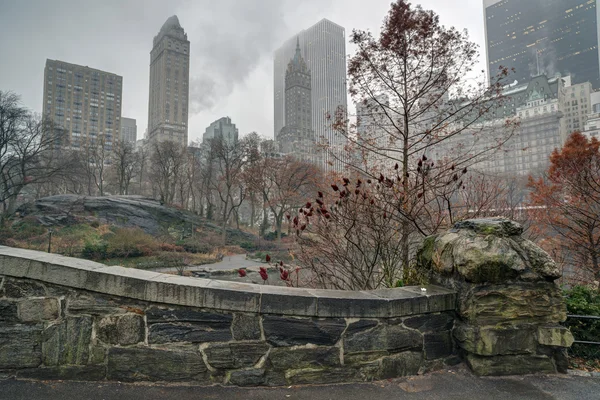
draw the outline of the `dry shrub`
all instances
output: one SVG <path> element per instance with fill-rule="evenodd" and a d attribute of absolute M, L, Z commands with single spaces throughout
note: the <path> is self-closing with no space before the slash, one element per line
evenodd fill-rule
<path fill-rule="evenodd" d="M 108 254 L 112 257 L 130 257 L 149 256 L 160 249 L 160 244 L 151 236 L 139 228 L 117 228 L 113 234 L 108 236 L 107 240 L 108 248 Z"/>

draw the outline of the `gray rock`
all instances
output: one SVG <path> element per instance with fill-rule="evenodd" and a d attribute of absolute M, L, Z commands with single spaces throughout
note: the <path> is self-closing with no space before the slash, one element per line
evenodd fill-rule
<path fill-rule="evenodd" d="M 210 344 L 203 350 L 206 355 L 207 363 L 214 368 L 223 369 L 231 369 L 246 368 L 254 366 L 268 351 L 269 345 L 264 342 L 247 342 L 235 343 L 230 343 Z"/>
<path fill-rule="evenodd" d="M 204 342 L 225 342 L 232 339 L 231 327 L 233 316 L 229 314 L 224 314 L 205 312 L 187 308 L 168 309 L 155 307 L 151 307 L 146 312 L 149 329 L 149 343 L 187 342 L 199 343 Z"/>
<path fill-rule="evenodd" d="M 18 311 L 20 319 L 24 322 L 33 322 L 50 321 L 59 318 L 60 314 L 60 301 L 56 298 L 31 298 L 22 300 L 18 304 Z"/>
<path fill-rule="evenodd" d="M 244 314 L 234 314 L 233 318 L 232 327 L 232 332 L 234 340 L 261 340 L 261 332 L 259 319 L 258 315 Z"/>
<path fill-rule="evenodd" d="M 92 330 L 92 318 L 87 316 L 80 316 L 78 317 L 69 317 L 59 323 L 48 326 L 44 332 L 44 339 L 42 347 L 44 364 L 48 366 L 67 365 L 83 365 L 88 364 Z"/>
<path fill-rule="evenodd" d="M 286 380 L 291 384 L 314 384 L 335 383 L 350 382 L 356 380 L 357 371 L 347 368 L 304 368 L 300 369 L 288 370 L 285 374 Z"/>
<path fill-rule="evenodd" d="M 263 327 L 266 340 L 270 343 L 276 346 L 289 346 L 310 344 L 321 345 L 334 345 L 339 339 L 346 326 L 345 320 L 341 319 L 293 318 L 282 317 L 271 315 L 265 315 L 263 318 Z"/>
<path fill-rule="evenodd" d="M 379 351 L 397 352 L 412 349 L 416 349 L 421 350 L 423 346 L 423 339 L 421 334 L 417 331 L 398 325 L 381 324 L 374 327 L 368 327 L 364 330 L 352 330 L 350 333 L 346 332 L 344 339 L 344 353 L 352 354 L 353 353 Z"/>
<path fill-rule="evenodd" d="M 387 379 L 413 375 L 417 374 L 423 361 L 421 352 L 416 352 L 409 351 L 382 358 L 381 363 L 381 371 L 378 379 Z"/>
<path fill-rule="evenodd" d="M 468 354 L 466 358 L 467 363 L 473 372 L 478 375 L 483 376 L 521 375 L 525 374 L 542 373 L 557 373 L 556 368 L 552 359 L 548 356 L 532 355 L 507 355 L 486 357 L 472 354 Z"/>
<path fill-rule="evenodd" d="M 249 369 L 245 370 L 232 371 L 229 376 L 229 383 L 238 386 L 258 386 L 264 384 L 265 380 L 265 371 L 262 369 Z"/>
<path fill-rule="evenodd" d="M 150 344 L 157 344 L 179 342 L 204 343 L 205 342 L 225 342 L 232 339 L 231 331 L 229 327 L 224 328 L 219 324 L 217 324 L 218 328 L 211 327 L 211 323 L 161 323 L 159 324 L 154 324 L 149 327 L 148 340 Z"/>
<path fill-rule="evenodd" d="M 424 333 L 424 354 L 426 360 L 430 360 L 444 358 L 449 356 L 453 353 L 454 347 L 451 331 L 441 331 L 437 332 Z"/>
<path fill-rule="evenodd" d="M 2 286 L 2 290 L 4 291 L 4 296 L 8 298 L 40 297 L 46 296 L 46 291 L 43 285 L 37 282 L 13 279 L 7 278 Z"/>
<path fill-rule="evenodd" d="M 104 380 L 106 377 L 106 367 L 102 365 L 95 365 L 91 366 L 69 366 L 45 367 L 21 370 L 17 372 L 17 377 L 24 379 L 55 380 L 84 381 L 95 381 Z"/>
<path fill-rule="evenodd" d="M 482 327 L 464 324 L 460 323 L 455 326 L 454 335 L 459 346 L 470 353 L 486 356 L 517 354 L 530 354 L 535 353 L 537 347 L 535 339 L 535 329 L 530 326 L 510 326 L 500 327 L 490 326 Z"/>
<path fill-rule="evenodd" d="M 340 365 L 340 349 L 336 347 L 320 347 L 273 348 L 269 354 L 269 360 L 274 369 L 282 370 L 312 367 L 331 367 Z"/>
<path fill-rule="evenodd" d="M 105 317 L 100 320 L 97 325 L 97 336 L 99 340 L 107 344 L 130 345 L 145 341 L 145 325 L 143 317 L 141 315 L 133 314 L 125 314 L 119 316 Z"/>
<path fill-rule="evenodd" d="M 115 314 L 123 314 L 127 312 L 123 305 L 115 300 L 106 298 L 102 296 L 78 295 L 77 296 L 71 297 L 67 300 L 67 310 L 72 314 L 106 315 Z"/>
<path fill-rule="evenodd" d="M 205 230 L 220 233 L 220 227 L 205 220 L 192 213 L 163 205 L 158 201 L 140 196 L 115 196 L 93 197 L 73 195 L 57 195 L 36 200 L 35 202 L 21 206 L 18 210 L 21 216 L 35 215 L 41 223 L 48 225 L 68 225 L 76 222 L 74 215 L 98 220 L 102 222 L 127 227 L 138 227 L 150 234 L 158 234 L 166 226 L 200 226 Z M 228 228 L 227 233 L 228 237 L 234 236 L 250 241 L 254 239 L 253 235 L 240 231 Z"/>
<path fill-rule="evenodd" d="M 517 236 L 523 234 L 523 227 L 518 223 L 505 218 L 484 218 L 480 219 L 474 219 L 462 221 L 455 223 L 453 227 L 455 229 L 471 230 L 479 234 L 499 236 Z"/>
<path fill-rule="evenodd" d="M 208 382 L 210 378 L 200 353 L 192 349 L 185 349 L 169 350 L 150 348 L 115 348 L 108 350 L 107 375 L 108 380 L 130 381 L 181 381 Z"/>
<path fill-rule="evenodd" d="M 41 344 L 42 336 L 42 327 L 39 325 L 14 325 L 12 326 L 0 325 L 0 370 L 5 369 L 35 367 L 39 366 L 42 361 L 42 348 Z"/>
<path fill-rule="evenodd" d="M 453 325 L 455 316 L 450 313 L 441 313 L 437 314 L 425 314 L 407 318 L 402 322 L 407 328 L 417 329 L 422 332 L 428 332 L 445 331 L 451 329 Z"/>
<path fill-rule="evenodd" d="M 0 302 L 0 322 L 5 323 L 18 322 L 19 320 L 17 310 L 17 303 L 12 300 L 6 300 L 2 299 Z"/>

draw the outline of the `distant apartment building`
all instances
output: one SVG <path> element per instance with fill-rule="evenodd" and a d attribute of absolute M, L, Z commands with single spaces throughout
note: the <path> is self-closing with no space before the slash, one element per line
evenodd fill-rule
<path fill-rule="evenodd" d="M 56 60 L 47 59 L 44 73 L 43 116 L 50 119 L 59 127 L 66 131 L 65 140 L 60 146 L 78 150 L 85 146 L 95 146 L 102 142 L 108 151 L 118 142 L 120 133 L 122 101 L 122 77 L 115 74 L 87 67 Z"/>
<path fill-rule="evenodd" d="M 352 164 L 360 169 L 372 171 L 381 170 L 383 171 L 389 162 L 388 155 L 388 149 L 396 145 L 395 141 L 391 140 L 389 120 L 385 113 L 385 109 L 389 107 L 389 99 L 387 95 L 380 95 L 356 105 L 357 127 L 357 134 Z"/>
<path fill-rule="evenodd" d="M 148 122 L 148 139 L 149 143 L 164 141 L 173 141 L 186 147 L 188 143 L 188 118 L 189 96 L 189 65 L 190 43 L 187 39 L 187 35 L 179 22 L 177 16 L 172 16 L 166 21 L 153 41 L 153 46 L 150 56 L 150 76 Z"/>
<path fill-rule="evenodd" d="M 294 58 L 298 41 L 301 52 L 311 76 L 311 107 L 312 129 L 315 142 L 328 144 L 335 153 L 335 157 L 323 152 L 320 162 L 325 169 L 341 169 L 344 164 L 336 159 L 344 157 L 342 149 L 346 142 L 346 138 L 338 134 L 331 128 L 332 120 L 327 116 L 334 116 L 338 107 L 347 108 L 345 29 L 329 20 L 323 19 L 314 25 L 294 35 L 283 44 L 274 54 L 274 137 L 277 137 L 286 124 L 286 86 L 285 79 L 289 61 Z"/>
<path fill-rule="evenodd" d="M 600 11 L 598 0 L 483 0 L 488 72 L 494 75 L 501 66 L 515 69 L 515 73 L 511 75 L 510 80 L 517 80 L 519 84 L 524 84 L 532 77 L 543 74 L 553 76 L 557 73 L 571 76 L 574 84 L 589 82 L 595 88 L 600 88 L 600 53 L 598 24 Z"/>
<path fill-rule="evenodd" d="M 555 148 L 560 148 L 571 132 L 585 129 L 589 119 L 588 115 L 591 109 L 591 84 L 587 82 L 572 85 L 570 77 L 556 76 L 550 79 L 543 75 L 532 78 L 527 84 L 508 87 L 502 92 L 505 97 L 503 105 L 490 112 L 492 119 L 476 125 L 463 134 L 447 140 L 437 146 L 435 156 L 441 158 L 460 149 L 476 154 L 497 147 L 497 151 L 491 153 L 486 159 L 473 167 L 488 174 L 510 176 L 523 176 L 539 174 L 546 170 L 549 164 L 549 157 Z M 519 123 L 514 132 L 505 128 L 506 118 L 515 118 Z"/>
<path fill-rule="evenodd" d="M 209 140 L 217 138 L 223 138 L 224 142 L 229 146 L 233 146 L 238 141 L 239 137 L 239 132 L 236 126 L 232 121 L 230 117 L 222 117 L 209 125 L 206 129 L 203 135 L 203 144 L 208 144 Z"/>
<path fill-rule="evenodd" d="M 136 119 L 121 117 L 121 141 L 131 143 L 135 147 L 137 140 L 137 128 Z"/>
<path fill-rule="evenodd" d="M 302 55 L 299 43 L 299 39 L 297 39 L 297 47 L 293 58 L 289 61 L 285 77 L 285 125 L 276 136 L 276 140 L 279 145 L 279 150 L 282 154 L 286 154 L 292 155 L 299 160 L 316 163 L 318 163 L 317 144 L 312 128 L 311 89 L 311 72 L 308 68 Z"/>

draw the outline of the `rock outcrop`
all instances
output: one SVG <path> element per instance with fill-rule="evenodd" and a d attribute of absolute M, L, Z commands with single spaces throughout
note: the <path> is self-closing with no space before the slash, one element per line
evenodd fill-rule
<path fill-rule="evenodd" d="M 165 228 L 176 226 L 183 226 L 189 229 L 193 226 L 221 233 L 221 228 L 192 213 L 163 205 L 159 201 L 139 196 L 112 196 L 94 197 L 74 195 L 57 195 L 40 199 L 20 207 L 17 212 L 22 216 L 35 215 L 41 224 L 48 226 L 65 225 L 76 223 L 78 219 L 97 220 L 101 223 L 107 223 L 127 227 L 139 227 L 149 234 L 155 235 Z M 228 237 L 236 236 L 240 240 L 252 241 L 254 236 L 237 230 L 228 228 Z"/>
<path fill-rule="evenodd" d="M 499 375 L 541 372 L 566 372 L 567 365 L 566 350 L 574 341 L 569 330 L 559 324 L 566 319 L 566 307 L 559 288 L 554 281 L 560 277 L 560 272 L 551 257 L 534 243 L 522 237 L 523 228 L 518 224 L 505 218 L 467 220 L 456 224 L 448 232 L 426 238 L 417 258 L 417 269 L 422 277 L 430 283 L 452 288 L 457 291 L 457 318 L 453 333 L 455 340 L 464 353 L 467 362 L 474 372 L 481 375 Z"/>

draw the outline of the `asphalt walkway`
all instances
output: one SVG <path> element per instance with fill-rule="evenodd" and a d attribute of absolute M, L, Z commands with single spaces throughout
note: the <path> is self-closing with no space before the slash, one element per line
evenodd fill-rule
<path fill-rule="evenodd" d="M 82 400 L 91 399 L 114 400 L 186 400 L 190 399 L 263 400 L 279 399 L 286 400 L 394 400 L 398 399 L 417 400 L 459 399 L 478 400 L 516 400 L 523 399 L 546 400 L 550 399 L 571 400 L 600 400 L 600 377 L 590 377 L 567 375 L 536 375 L 520 377 L 502 377 L 482 378 L 473 376 L 462 366 L 450 370 L 439 371 L 425 375 L 371 383 L 309 386 L 296 386 L 273 388 L 244 388 L 213 386 L 209 387 L 153 384 L 132 384 L 100 382 L 20 381 L 11 379 L 0 381 L 0 400 L 35 400 L 39 399 L 56 400 Z"/>
<path fill-rule="evenodd" d="M 186 271 L 202 271 L 210 268 L 210 270 L 227 270 L 243 268 L 265 266 L 265 264 L 251 260 L 246 259 L 246 255 L 233 255 L 231 256 L 225 256 L 222 261 L 212 264 L 207 264 L 185 268 Z M 177 272 L 177 267 L 169 267 L 167 268 L 161 268 L 153 269 L 153 271 L 158 272 Z"/>

